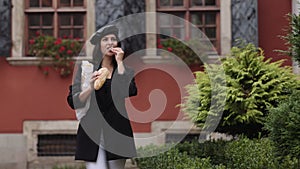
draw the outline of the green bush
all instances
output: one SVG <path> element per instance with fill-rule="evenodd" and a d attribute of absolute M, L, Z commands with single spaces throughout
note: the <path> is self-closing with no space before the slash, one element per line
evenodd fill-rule
<path fill-rule="evenodd" d="M 214 141 L 207 141 L 200 144 L 198 141 L 199 140 L 193 140 L 195 141 L 181 143 L 181 144 L 176 145 L 176 148 L 181 152 L 187 152 L 188 155 L 192 157 L 205 158 L 209 158 L 211 163 L 215 165 L 218 165 L 224 163 L 225 160 L 226 162 L 225 151 L 225 147 L 227 142 L 222 140 Z"/>
<path fill-rule="evenodd" d="M 266 128 L 270 133 L 269 138 L 274 141 L 277 153 L 282 156 L 290 155 L 293 157 L 300 157 L 300 91 L 294 91 L 291 95 L 287 100 L 281 102 L 277 108 L 272 108 L 266 122 Z"/>
<path fill-rule="evenodd" d="M 67 165 L 63 166 L 55 166 L 51 169 L 85 169 L 87 168 L 83 165 L 77 166 L 70 166 Z"/>
<path fill-rule="evenodd" d="M 171 148 L 170 150 L 155 156 L 138 158 L 136 159 L 138 167 L 141 169 L 191 169 L 226 169 L 296 169 L 300 163 L 296 159 L 286 155 L 282 160 L 276 158 L 272 141 L 266 138 L 253 140 L 246 138 L 241 138 L 241 139 L 229 141 L 216 141 L 212 142 L 208 141 L 203 143 L 196 142 L 187 142 L 178 144 L 172 148 L 165 146 L 150 146 L 138 149 L 140 151 L 149 153 L 149 152 L 153 153 L 159 150 Z"/>
<path fill-rule="evenodd" d="M 190 156 L 191 153 L 190 153 L 186 151 L 181 152 L 177 147 L 172 147 L 174 148 L 171 148 L 167 151 L 151 157 L 146 157 L 134 159 L 137 161 L 137 166 L 141 169 L 175 169 L 173 168 L 180 169 L 225 169 L 225 166 L 221 165 L 215 165 L 211 164 L 211 162 L 210 158 L 200 158 L 196 156 Z M 142 152 L 143 151 L 152 152 L 159 149 L 158 147 L 154 146 L 150 146 L 143 148 Z"/>
<path fill-rule="evenodd" d="M 296 158 L 290 158 L 289 156 L 285 156 L 283 160 L 277 159 L 274 150 L 275 148 L 272 141 L 267 138 L 251 140 L 247 138 L 243 138 L 238 140 L 230 142 L 226 145 L 226 152 L 227 164 L 227 168 L 232 169 L 296 169 L 299 163 Z"/>
<path fill-rule="evenodd" d="M 181 106 L 183 110 L 193 121 L 197 125 L 205 129 L 211 127 L 206 124 L 218 124 L 218 118 L 210 118 L 215 121 L 206 121 L 208 115 L 219 116 L 223 113 L 218 126 L 217 131 L 224 132 L 235 135 L 238 134 L 243 134 L 250 138 L 257 137 L 262 130 L 263 124 L 267 115 L 269 114 L 268 107 L 275 107 L 282 100 L 288 97 L 292 89 L 299 87 L 299 82 L 289 67 L 281 67 L 283 61 L 271 62 L 270 58 L 266 61 L 262 50 L 258 49 L 253 44 L 249 44 L 241 47 L 233 47 L 231 51 L 231 56 L 222 60 L 222 65 L 205 65 L 205 72 L 196 72 L 196 84 L 192 84 L 187 86 L 188 95 L 185 101 Z M 226 99 L 226 101 L 223 111 L 221 105 Z M 215 88 L 215 93 L 212 94 L 212 87 Z M 223 67 L 224 74 L 220 73 Z M 210 82 L 218 82 L 216 84 Z M 223 75 L 226 77 L 221 77 Z"/>
<path fill-rule="evenodd" d="M 298 14 L 289 14 L 289 29 L 285 30 L 287 34 L 284 36 L 282 36 L 280 37 L 286 41 L 286 45 L 288 49 L 286 51 L 280 50 L 278 51 L 282 52 L 282 53 L 292 57 L 300 64 L 300 15 Z"/>
<path fill-rule="evenodd" d="M 246 138 L 244 138 L 239 140 L 231 142 L 227 145 L 226 150 L 226 158 L 227 156 L 229 162 L 228 165 L 229 168 L 240 169 L 278 169 L 279 165 L 277 161 L 274 157 L 273 151 L 273 147 L 268 139 L 251 140 Z"/>

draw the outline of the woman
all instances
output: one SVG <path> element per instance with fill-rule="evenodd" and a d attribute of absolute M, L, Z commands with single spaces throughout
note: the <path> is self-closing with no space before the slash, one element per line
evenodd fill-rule
<path fill-rule="evenodd" d="M 136 156 L 136 151 L 134 142 L 132 129 L 127 114 L 125 107 L 125 97 L 137 95 L 137 90 L 133 76 L 134 72 L 123 64 L 124 53 L 120 46 L 118 39 L 118 28 L 112 25 L 108 25 L 100 29 L 94 34 L 90 40 L 91 44 L 95 45 L 93 53 L 93 67 L 94 71 L 91 76 L 88 87 L 82 89 L 82 67 L 79 66 L 73 83 L 69 88 L 69 93 L 67 100 L 71 108 L 75 109 L 79 109 L 86 106 L 88 101 L 89 105 L 85 114 L 81 119 L 77 133 L 77 144 L 75 156 L 75 160 L 82 160 L 86 161 L 87 169 L 124 169 L 126 158 L 131 158 Z M 101 75 L 97 70 L 104 67 L 108 69 L 109 73 L 106 80 L 103 85 L 98 91 L 93 88 L 95 80 Z"/>

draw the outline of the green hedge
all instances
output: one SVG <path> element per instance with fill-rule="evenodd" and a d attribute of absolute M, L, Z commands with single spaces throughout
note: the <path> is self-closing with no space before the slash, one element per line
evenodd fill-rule
<path fill-rule="evenodd" d="M 229 168 L 240 169 L 277 169 L 279 165 L 277 161 L 274 157 L 273 151 L 273 147 L 268 139 L 252 140 L 245 138 L 240 140 L 228 143 L 226 147 L 226 156 L 229 162 L 228 166 Z"/>
<path fill-rule="evenodd" d="M 60 166 L 55 166 L 51 169 L 86 169 L 85 165 L 81 164 L 79 165 L 81 166 L 70 166 L 66 165 Z"/>
<path fill-rule="evenodd" d="M 205 158 L 209 157 L 211 163 L 216 165 L 221 164 L 225 161 L 226 161 L 225 152 L 226 150 L 223 148 L 225 147 L 227 142 L 222 140 L 216 141 L 205 142 L 201 144 L 199 144 L 198 140 L 195 140 L 191 142 L 184 142 L 186 143 L 176 145 L 176 148 L 181 152 L 187 152 L 188 155 L 192 157 Z"/>
<path fill-rule="evenodd" d="M 186 151 L 181 152 L 177 147 L 172 147 L 169 151 L 155 155 L 157 156 L 138 158 L 136 159 L 138 166 L 141 169 L 193 169 L 225 169 L 225 166 L 221 165 L 213 165 L 211 162 L 210 158 L 200 158 L 195 156 L 191 156 L 187 153 L 191 153 Z M 147 151 L 151 151 L 152 148 L 156 149 L 156 147 L 154 146 L 149 146 L 145 148 L 142 150 Z"/>
<path fill-rule="evenodd" d="M 252 140 L 247 138 L 240 138 L 242 139 L 231 141 L 220 141 L 200 143 L 196 141 L 192 142 L 187 142 L 179 144 L 167 151 L 156 156 L 139 158 L 136 159 L 139 168 L 142 169 L 201 169 L 247 169 L 295 169 L 298 167 L 298 163 L 297 159 L 286 156 L 284 160 L 279 161 L 274 152 L 274 147 L 271 141 L 267 138 L 261 139 L 256 139 Z M 164 147 L 159 148 L 156 146 L 152 146 L 141 148 L 140 147 L 139 152 L 153 152 Z"/>
<path fill-rule="evenodd" d="M 290 155 L 293 157 L 300 157 L 300 91 L 295 90 L 290 97 L 286 100 L 280 103 L 277 108 L 272 108 L 265 124 L 265 128 L 270 132 L 269 137 L 275 143 L 276 151 L 279 156 L 283 156 Z"/>

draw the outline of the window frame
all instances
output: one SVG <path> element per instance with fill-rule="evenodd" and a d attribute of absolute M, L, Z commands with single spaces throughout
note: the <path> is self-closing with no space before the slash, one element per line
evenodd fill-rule
<path fill-rule="evenodd" d="M 29 41 L 29 28 L 30 30 L 29 23 L 29 15 L 32 14 L 52 13 L 53 13 L 53 26 L 52 24 L 53 30 L 53 36 L 57 38 L 58 36 L 59 38 L 59 31 L 60 25 L 59 23 L 60 19 L 59 14 L 62 13 L 84 13 L 83 24 L 83 36 L 81 40 L 83 42 L 86 38 L 86 21 L 87 17 L 86 15 L 87 11 L 86 2 L 88 0 L 83 0 L 83 6 L 77 7 L 73 7 L 73 3 L 72 5 L 73 0 L 70 0 L 70 7 L 60 7 L 59 4 L 59 0 L 52 0 L 52 7 L 30 7 L 30 0 L 25 0 L 25 10 L 24 8 L 25 16 L 25 43 Z M 29 54 L 28 53 L 28 45 L 26 45 L 25 48 L 25 55 Z M 39 0 L 40 2 L 41 4 L 41 0 Z"/>
<path fill-rule="evenodd" d="M 178 12 L 180 12 L 184 13 L 184 19 L 190 22 L 191 22 L 191 13 L 194 12 L 215 12 L 216 14 L 216 21 L 215 25 L 216 29 L 216 36 L 214 39 L 216 42 L 215 50 L 220 54 L 221 52 L 221 33 L 220 35 L 221 29 L 221 17 L 220 19 L 221 13 L 221 7 L 220 0 L 216 0 L 216 5 L 214 6 L 196 6 L 190 7 L 190 4 L 191 0 L 183 0 L 183 6 L 173 7 L 175 6 L 165 6 L 161 7 L 160 4 L 160 0 L 156 0 L 156 12 L 166 13 L 170 14 Z M 189 27 L 190 23 L 185 23 L 185 27 L 184 25 L 185 31 L 185 38 L 190 39 L 191 37 L 191 32 Z M 157 28 L 158 34 L 159 32 L 159 28 L 160 28 L 159 24 L 159 20 L 156 22 L 158 23 Z M 202 21 L 205 16 L 206 15 L 202 15 Z M 171 5 L 173 1 L 174 0 L 170 0 Z M 206 0 L 202 0 L 203 3 Z M 204 27 L 205 29 L 205 25 L 204 23 Z"/>
<path fill-rule="evenodd" d="M 25 11 L 27 10 L 26 7 L 28 1 L 12 0 L 12 40 L 11 57 L 7 57 L 6 60 L 12 65 L 38 65 L 40 60 L 36 57 L 26 57 L 26 40 L 28 35 L 27 24 L 27 20 Z M 83 34 L 84 42 L 89 37 L 95 32 L 95 0 L 84 0 L 85 11 L 84 26 Z M 82 60 L 91 59 L 92 47 L 86 47 L 86 57 L 74 57 L 75 60 Z M 59 12 L 71 12 L 75 10 L 80 11 L 78 7 L 72 7 L 75 9 L 69 9 L 67 10 L 63 9 L 59 9 Z M 29 9 L 33 12 L 39 12 L 40 8 L 35 9 Z M 46 10 L 53 9 L 51 8 L 47 8 Z M 83 9 L 80 10 L 83 12 Z"/>

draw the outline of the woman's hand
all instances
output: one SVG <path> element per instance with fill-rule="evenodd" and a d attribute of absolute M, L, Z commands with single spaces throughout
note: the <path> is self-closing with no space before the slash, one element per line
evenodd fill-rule
<path fill-rule="evenodd" d="M 90 80 L 90 87 L 93 88 L 95 80 L 98 78 L 99 75 L 100 77 L 101 73 L 100 71 L 95 71 L 95 73 L 94 71 Z"/>
<path fill-rule="evenodd" d="M 82 91 L 81 92 L 79 95 L 79 99 L 81 102 L 85 102 L 91 94 L 94 88 L 93 88 L 95 80 L 96 80 L 101 73 L 97 71 L 93 72 L 92 76 L 89 82 L 90 83 L 90 87 L 89 87 Z"/>
<path fill-rule="evenodd" d="M 122 62 L 123 60 L 124 55 L 124 51 L 119 47 L 115 47 L 117 48 L 112 48 L 111 51 L 115 54 L 115 58 L 118 63 Z"/>

